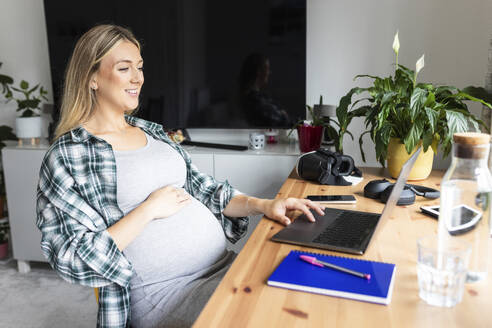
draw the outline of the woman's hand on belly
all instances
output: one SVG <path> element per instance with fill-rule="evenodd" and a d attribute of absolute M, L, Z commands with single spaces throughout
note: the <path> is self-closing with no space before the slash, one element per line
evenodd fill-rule
<path fill-rule="evenodd" d="M 141 206 L 144 206 L 153 219 L 160 218 L 165 218 L 171 216 L 179 211 L 184 207 L 188 205 L 191 201 L 191 196 L 182 188 L 177 188 L 173 186 L 167 186 L 156 190 L 150 194 L 148 198 L 143 202 Z"/>

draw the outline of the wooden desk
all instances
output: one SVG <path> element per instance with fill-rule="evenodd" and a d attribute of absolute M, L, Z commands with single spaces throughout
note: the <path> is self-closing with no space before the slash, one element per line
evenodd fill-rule
<path fill-rule="evenodd" d="M 466 285 L 462 303 L 453 308 L 441 308 L 428 305 L 419 298 L 416 268 L 416 239 L 421 236 L 437 233 L 437 221 L 420 213 L 419 206 L 439 204 L 439 200 L 428 200 L 418 197 L 418 202 L 410 206 L 398 207 L 376 240 L 372 240 L 366 253 L 361 258 L 396 263 L 396 279 L 391 303 L 387 306 L 266 286 L 266 280 L 291 249 L 304 250 L 330 254 L 341 254 L 332 252 L 269 241 L 271 236 L 278 232 L 283 226 L 268 219 L 263 218 L 222 281 L 195 323 L 193 327 L 398 327 L 492 327 L 492 285 L 490 281 L 490 268 L 488 278 L 483 282 Z M 304 197 L 309 194 L 356 194 L 357 205 L 341 205 L 337 207 L 381 213 L 385 204 L 363 197 L 363 188 L 368 181 L 386 175 L 381 168 L 364 169 L 364 181 L 353 187 L 325 186 L 307 182 L 291 174 L 279 191 L 277 197 Z M 439 185 L 443 172 L 433 172 L 430 177 L 421 184 L 439 189 Z"/>

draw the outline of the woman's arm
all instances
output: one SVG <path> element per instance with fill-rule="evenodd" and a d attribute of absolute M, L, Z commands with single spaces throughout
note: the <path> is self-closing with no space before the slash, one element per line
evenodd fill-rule
<path fill-rule="evenodd" d="M 286 225 L 290 224 L 291 220 L 286 216 L 287 210 L 301 210 L 313 223 L 315 219 L 309 209 L 314 209 L 319 215 L 324 215 L 324 206 L 305 199 L 290 198 L 284 199 L 262 199 L 244 195 L 238 195 L 233 197 L 224 210 L 224 215 L 232 217 L 239 217 L 251 215 L 265 214 L 268 217 Z"/>

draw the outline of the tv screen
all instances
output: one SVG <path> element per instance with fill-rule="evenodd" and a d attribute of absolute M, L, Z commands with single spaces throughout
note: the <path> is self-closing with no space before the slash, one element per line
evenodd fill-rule
<path fill-rule="evenodd" d="M 145 81 L 140 98 L 140 107 L 136 115 L 161 124 L 167 128 L 291 128 L 294 122 L 305 117 L 306 35 L 306 0 L 243 0 L 239 1 L 217 0 L 175 0 L 153 1 L 96 1 L 92 0 L 78 1 L 45 0 L 44 4 L 48 38 L 55 107 L 54 121 L 57 121 L 63 82 L 63 75 L 71 53 L 78 38 L 94 25 L 108 23 L 125 26 L 133 32 L 142 45 Z"/>

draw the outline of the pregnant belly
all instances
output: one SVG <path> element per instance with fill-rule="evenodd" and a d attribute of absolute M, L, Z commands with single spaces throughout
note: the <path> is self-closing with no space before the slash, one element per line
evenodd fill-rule
<path fill-rule="evenodd" d="M 210 266 L 219 260 L 224 254 L 226 242 L 222 228 L 215 216 L 200 202 L 192 197 L 192 202 L 171 217 L 154 220 L 148 224 L 140 235 L 125 249 L 124 253 L 133 265 L 134 269 L 143 281 L 144 284 L 166 280 L 170 280 L 192 274 Z"/>

